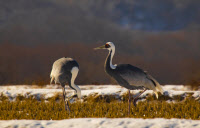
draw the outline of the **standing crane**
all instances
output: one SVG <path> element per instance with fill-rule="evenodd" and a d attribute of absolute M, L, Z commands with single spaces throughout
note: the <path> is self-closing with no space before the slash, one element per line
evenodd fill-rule
<path fill-rule="evenodd" d="M 73 59 L 64 57 L 59 59 L 54 62 L 50 76 L 51 80 L 50 85 L 54 80 L 55 84 L 61 84 L 63 93 L 63 97 L 65 109 L 66 111 L 67 109 L 70 113 L 69 103 L 67 102 L 74 97 L 82 98 L 81 97 L 81 91 L 80 89 L 74 82 L 78 74 L 79 70 L 79 66 L 77 62 Z M 71 88 L 76 91 L 75 92 L 74 95 L 66 99 L 65 84 L 68 83 L 70 88 Z"/>
<path fill-rule="evenodd" d="M 143 94 L 147 89 L 152 89 L 158 99 L 158 92 L 161 92 L 163 95 L 163 90 L 158 82 L 150 75 L 146 72 L 141 69 L 136 67 L 129 64 L 125 64 L 113 65 L 112 62 L 113 57 L 115 53 L 115 47 L 114 43 L 110 42 L 108 42 L 104 45 L 96 48 L 94 49 L 106 49 L 110 52 L 109 53 L 105 62 L 104 68 L 105 68 L 106 73 L 116 80 L 120 86 L 127 88 L 129 91 L 129 98 L 128 102 L 129 106 L 128 110 L 128 114 L 130 114 L 130 104 L 131 100 L 130 95 L 130 90 L 132 90 L 140 88 L 144 88 L 144 89 L 139 95 L 135 95 L 134 98 L 133 103 L 135 107 L 139 96 Z"/>

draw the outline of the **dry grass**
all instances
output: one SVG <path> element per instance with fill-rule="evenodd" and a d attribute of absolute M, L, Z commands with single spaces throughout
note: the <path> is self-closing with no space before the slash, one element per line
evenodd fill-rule
<path fill-rule="evenodd" d="M 184 99 L 180 96 L 174 97 L 176 101 L 182 101 L 180 102 L 165 102 L 172 99 L 166 96 L 160 96 L 160 100 L 156 100 L 154 96 L 148 96 L 146 101 L 138 102 L 137 108 L 132 105 L 131 109 L 131 113 L 129 117 L 127 109 L 128 105 L 127 100 L 127 94 L 123 95 L 119 101 L 119 97 L 114 96 L 107 96 L 91 95 L 84 98 L 84 102 L 75 102 L 70 104 L 71 112 L 70 114 L 64 110 L 64 106 L 63 103 L 62 98 L 59 94 L 45 101 L 44 99 L 37 100 L 32 96 L 26 98 L 22 96 L 18 96 L 15 101 L 12 102 L 8 100 L 8 98 L 2 95 L 0 97 L 1 102 L 0 103 L 0 120 L 23 119 L 47 120 L 58 120 L 72 118 L 98 117 L 99 118 L 105 117 L 110 118 L 122 118 L 126 117 L 137 118 L 178 118 L 193 119 L 200 120 L 200 103 L 191 97 L 186 98 Z"/>

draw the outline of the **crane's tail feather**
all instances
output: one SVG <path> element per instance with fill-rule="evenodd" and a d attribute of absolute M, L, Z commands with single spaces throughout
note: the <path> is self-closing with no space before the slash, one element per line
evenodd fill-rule
<path fill-rule="evenodd" d="M 53 76 L 51 77 L 50 86 L 53 82 L 54 80 L 55 82 L 55 78 Z"/>
<path fill-rule="evenodd" d="M 160 83 L 156 84 L 156 90 L 158 91 L 163 95 L 164 92 L 160 84 L 158 84 Z"/>
<path fill-rule="evenodd" d="M 154 95 L 155 93 L 157 100 L 158 98 L 158 92 L 156 91 L 154 91 Z"/>
<path fill-rule="evenodd" d="M 148 78 L 152 80 L 156 85 L 155 84 L 155 89 L 153 90 L 158 100 L 158 92 L 160 92 L 163 96 L 163 92 L 164 92 L 161 86 L 157 81 L 158 80 L 155 80 L 152 76 L 148 74 L 148 76 L 147 74 Z"/>

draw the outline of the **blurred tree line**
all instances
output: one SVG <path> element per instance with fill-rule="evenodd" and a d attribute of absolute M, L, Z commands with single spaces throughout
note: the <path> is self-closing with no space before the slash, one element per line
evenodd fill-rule
<path fill-rule="evenodd" d="M 71 57 L 75 59 L 79 62 L 80 66 L 80 74 L 78 75 L 77 82 L 79 84 L 89 84 L 96 83 L 105 84 L 112 83 L 114 84 L 113 80 L 108 77 L 104 71 L 104 62 L 107 55 L 109 51 L 100 50 L 96 51 L 92 49 L 105 43 L 104 41 L 99 41 L 92 44 L 88 44 L 80 42 L 76 42 L 67 44 L 62 43 L 44 44 L 40 44 L 32 46 L 15 44 L 11 43 L 4 43 L 0 44 L 0 84 L 45 84 L 49 83 L 49 76 L 53 62 L 57 59 L 61 57 Z M 163 84 L 186 84 L 189 80 L 198 76 L 200 69 L 199 70 L 200 53 L 199 32 L 194 32 L 180 31 L 178 32 L 172 32 L 152 34 L 147 34 L 147 36 L 143 36 L 142 40 L 133 41 L 132 43 L 121 42 L 116 42 L 116 53 L 114 58 L 113 63 L 129 63 L 144 69 L 151 73 L 156 78 Z"/>

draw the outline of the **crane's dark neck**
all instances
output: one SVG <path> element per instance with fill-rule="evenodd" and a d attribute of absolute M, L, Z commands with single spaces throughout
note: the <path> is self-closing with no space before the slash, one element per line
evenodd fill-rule
<path fill-rule="evenodd" d="M 109 71 L 116 68 L 116 66 L 112 64 L 112 59 L 114 55 L 114 51 L 112 50 L 110 50 L 105 62 L 105 69 L 107 73 Z"/>

